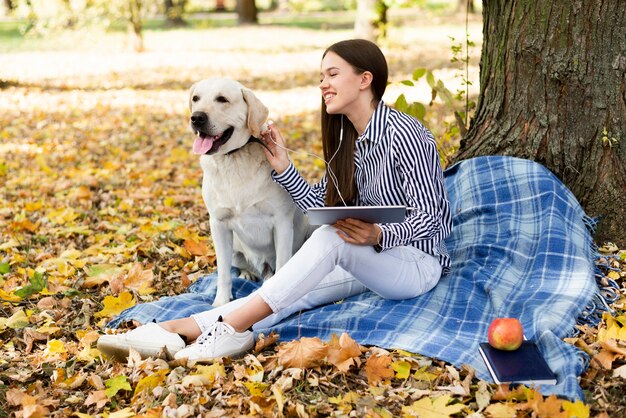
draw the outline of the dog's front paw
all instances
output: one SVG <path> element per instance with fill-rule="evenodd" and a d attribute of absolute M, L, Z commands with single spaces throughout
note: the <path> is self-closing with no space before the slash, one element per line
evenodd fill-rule
<path fill-rule="evenodd" d="M 252 281 L 257 281 L 257 276 L 250 271 L 246 270 L 241 270 L 241 272 L 239 276 L 241 278 Z"/>
<path fill-rule="evenodd" d="M 227 303 L 231 300 L 231 296 L 230 294 L 226 292 L 218 291 L 214 300 L 213 305 L 215 307 L 221 306 Z"/>

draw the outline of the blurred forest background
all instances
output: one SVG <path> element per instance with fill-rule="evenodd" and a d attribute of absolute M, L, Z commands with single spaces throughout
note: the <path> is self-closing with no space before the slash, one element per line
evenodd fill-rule
<path fill-rule="evenodd" d="M 0 416 L 139 416 L 195 416 L 208 409 L 210 398 L 222 413 L 271 415 L 279 406 L 288 415 L 318 414 L 386 416 L 414 416 L 409 408 L 431 396 L 442 399 L 441 416 L 475 413 L 494 416 L 530 416 L 548 410 L 579 417 L 624 410 L 624 348 L 598 337 L 598 330 L 624 325 L 623 297 L 615 303 L 617 319 L 609 316 L 596 329 L 587 329 L 571 342 L 604 362 L 594 362 L 582 381 L 586 405 L 545 397 L 534 391 L 501 392 L 477 380 L 470 371 L 408 353 L 387 353 L 390 362 L 376 372 L 366 371 L 365 360 L 347 375 L 327 364 L 290 379 L 292 386 L 270 374 L 272 353 L 254 355 L 217 371 L 151 362 L 117 365 L 102 359 L 94 344 L 105 323 L 127 306 L 179 293 L 200 276 L 215 269 L 215 258 L 200 189 L 202 172 L 192 151 L 193 136 L 188 126 L 188 88 L 198 80 L 213 76 L 233 77 L 256 92 L 288 140 L 294 162 L 311 182 L 320 178 L 324 164 L 308 153 L 321 154 L 319 135 L 319 65 L 323 49 L 337 41 L 358 36 L 376 40 L 389 59 L 390 83 L 384 101 L 420 118 L 435 134 L 444 167 L 456 152 L 474 110 L 478 94 L 479 61 L 483 42 L 481 3 L 452 0 L 209 0 L 3 0 L 0 4 L 0 337 Z M 599 262 L 610 281 L 623 281 L 625 252 L 608 243 Z M 378 387 L 381 379 L 388 379 L 393 396 L 382 396 Z M 203 376 L 203 386 L 182 380 L 187 376 Z"/>

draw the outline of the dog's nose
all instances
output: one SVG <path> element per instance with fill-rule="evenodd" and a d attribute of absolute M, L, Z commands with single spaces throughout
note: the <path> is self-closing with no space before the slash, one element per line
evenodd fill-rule
<path fill-rule="evenodd" d="M 208 120 L 208 115 L 204 112 L 196 111 L 198 112 L 193 112 L 191 116 L 191 123 L 196 126 L 202 126 L 206 124 Z"/>

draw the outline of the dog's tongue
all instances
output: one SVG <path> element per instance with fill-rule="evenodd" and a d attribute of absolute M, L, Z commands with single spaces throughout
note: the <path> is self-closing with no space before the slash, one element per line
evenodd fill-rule
<path fill-rule="evenodd" d="M 199 136 L 197 136 L 193 145 L 193 150 L 194 154 L 203 155 L 207 153 L 212 147 L 215 137 L 207 137 L 203 138 Z"/>

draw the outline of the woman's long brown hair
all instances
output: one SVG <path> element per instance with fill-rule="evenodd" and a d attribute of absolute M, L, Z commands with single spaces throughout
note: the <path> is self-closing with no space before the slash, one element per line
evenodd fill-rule
<path fill-rule="evenodd" d="M 325 199 L 326 206 L 335 206 L 343 204 L 341 197 L 348 205 L 353 204 L 357 193 L 355 178 L 355 172 L 354 155 L 358 134 L 352 123 L 347 118 L 343 117 L 343 140 L 339 149 L 340 134 L 342 122 L 342 114 L 327 114 L 326 106 L 322 97 L 321 115 L 322 143 L 325 160 L 331 162 L 326 167 L 328 181 Z M 387 86 L 388 74 L 388 69 L 385 57 L 377 45 L 369 41 L 361 39 L 353 39 L 336 43 L 327 48 L 323 55 L 324 58 L 328 52 L 333 52 L 350 64 L 358 75 L 368 71 L 373 74 L 371 87 L 374 95 L 374 106 L 381 100 Z M 337 180 L 338 191 L 331 177 L 334 172 Z M 329 160 L 337 152 L 334 158 Z"/>

